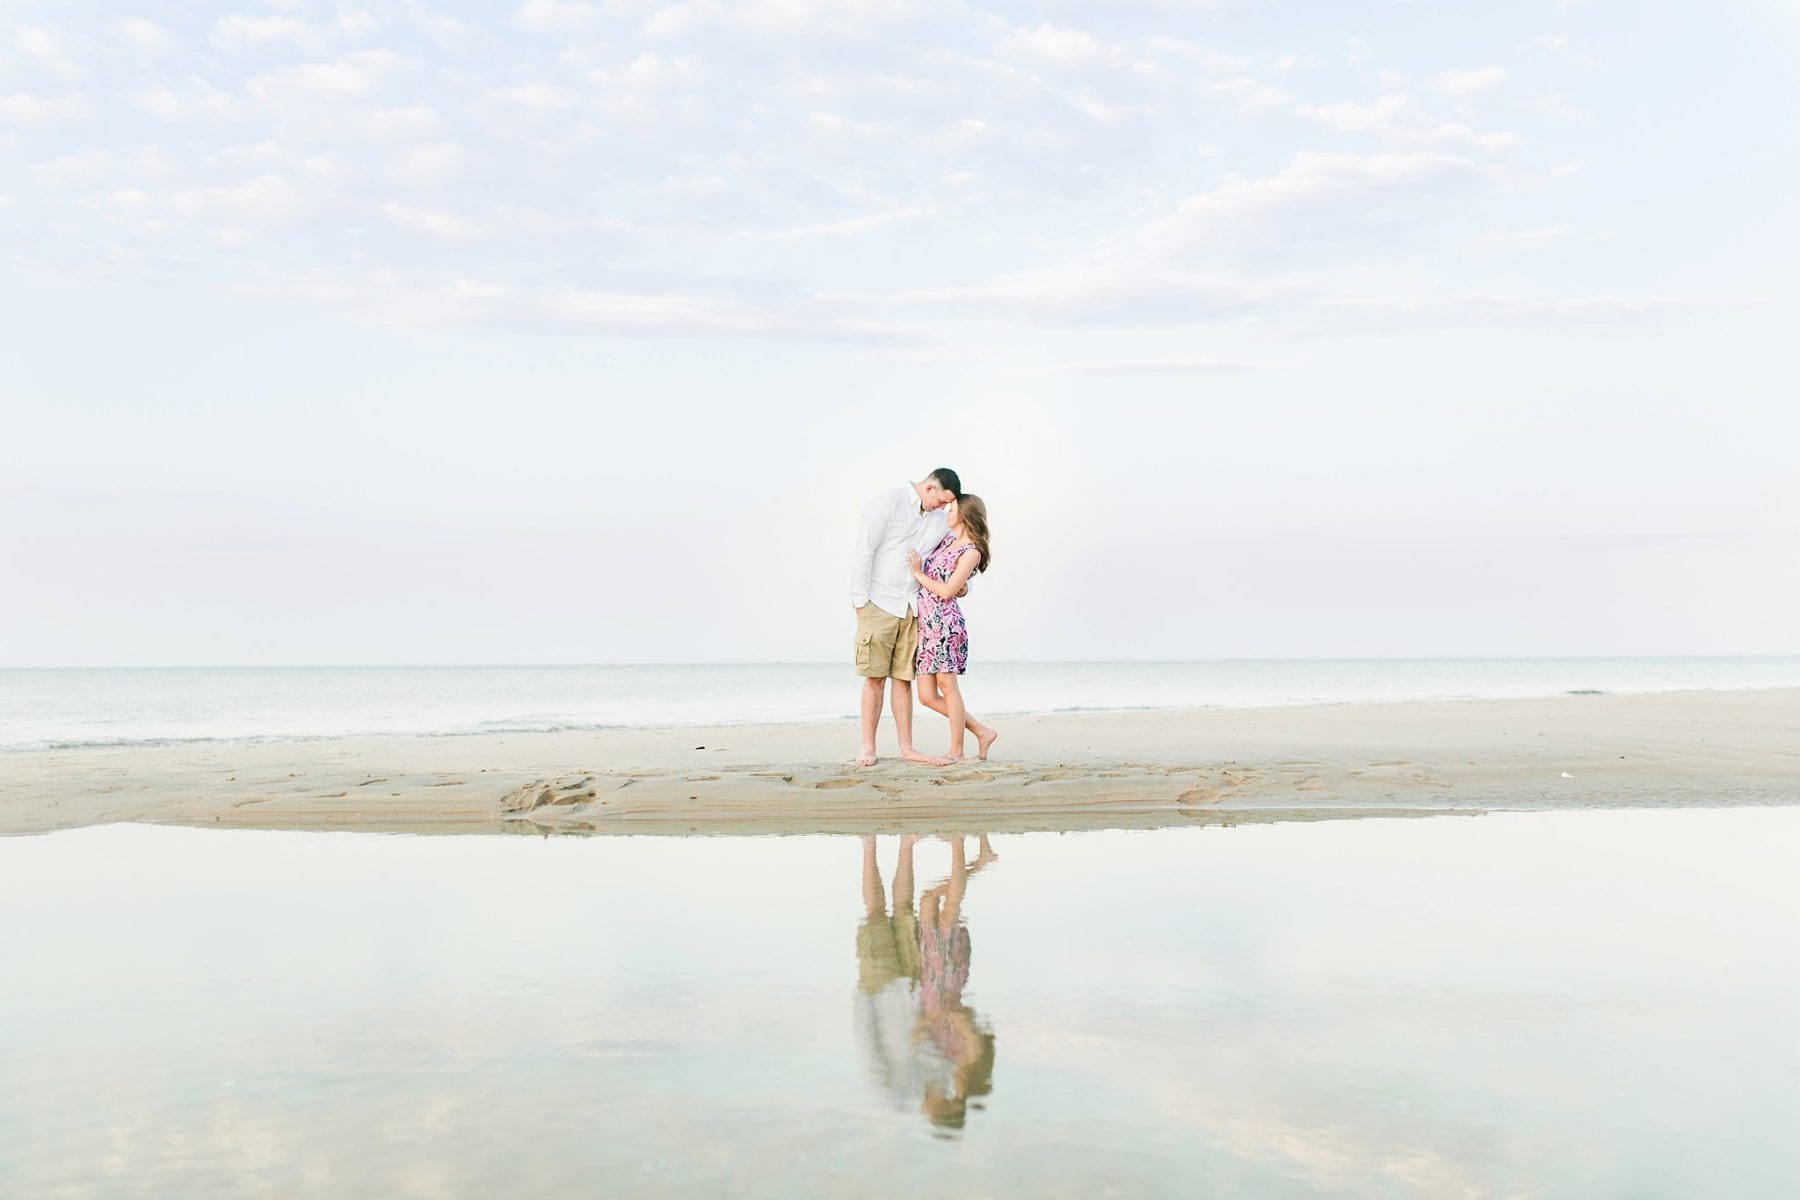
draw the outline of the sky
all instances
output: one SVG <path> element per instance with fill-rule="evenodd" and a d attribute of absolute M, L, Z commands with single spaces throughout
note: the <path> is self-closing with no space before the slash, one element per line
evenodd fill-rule
<path fill-rule="evenodd" d="M 1776 2 L 1435 4 L 1161 0 L 981 5 L 934 0 L 530 0 L 517 4 L 0 1 L 0 666 L 836 660 L 849 654 L 849 540 L 868 496 L 947 464 L 990 506 L 995 560 L 967 603 L 973 655 L 1020 659 L 1800 652 L 1800 361 L 1800 14 Z"/>

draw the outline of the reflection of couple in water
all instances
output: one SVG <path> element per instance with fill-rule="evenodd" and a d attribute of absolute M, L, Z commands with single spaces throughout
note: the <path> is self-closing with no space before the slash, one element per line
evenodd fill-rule
<path fill-rule="evenodd" d="M 889 911 L 876 856 L 876 838 L 863 838 L 862 884 L 867 915 L 856 936 L 859 964 L 858 1031 L 880 1086 L 900 1107 L 920 1109 L 939 1128 L 962 1128 L 970 1099 L 990 1093 L 995 1053 L 995 1036 L 983 1028 L 961 996 L 968 977 L 971 942 L 960 911 L 968 879 L 997 858 L 985 835 L 979 836 L 976 860 L 967 862 L 963 837 L 945 838 L 952 856 L 949 877 L 920 894 L 918 915 L 913 912 L 913 853 L 917 837 L 901 836 Z"/>

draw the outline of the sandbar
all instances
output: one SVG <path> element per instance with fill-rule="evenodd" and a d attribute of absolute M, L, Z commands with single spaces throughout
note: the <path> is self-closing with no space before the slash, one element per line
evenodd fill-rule
<path fill-rule="evenodd" d="M 215 827 L 448 833 L 605 834 L 765 834 L 1069 830 L 1506 810 L 1792 803 L 1800 800 L 1800 689 L 1757 690 L 993 717 L 1002 735 L 991 760 L 938 768 L 899 762 L 885 721 L 881 761 L 871 769 L 853 767 L 854 722 L 300 741 L 210 742 L 0 754 L 0 835 L 32 834 L 102 823 L 137 822 Z M 927 749 L 942 747 L 944 723 L 920 710 L 919 741 Z"/>

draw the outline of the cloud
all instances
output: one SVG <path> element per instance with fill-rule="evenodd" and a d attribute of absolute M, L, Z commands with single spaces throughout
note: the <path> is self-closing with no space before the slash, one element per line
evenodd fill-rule
<path fill-rule="evenodd" d="M 1078 67 L 1108 56 L 1108 49 L 1104 44 L 1085 32 L 1041 25 L 1031 29 L 1018 28 L 1011 31 L 1002 39 L 998 47 L 1001 53 L 1060 67 Z"/>
<path fill-rule="evenodd" d="M 554 33 L 574 31 L 591 27 L 599 22 L 602 13 L 597 5 L 576 0 L 526 0 L 515 13 L 515 21 L 520 27 L 536 33 Z"/>
<path fill-rule="evenodd" d="M 440 142 L 413 147 L 404 152 L 388 169 L 387 174 L 392 178 L 413 183 L 437 183 L 460 173 L 467 161 L 467 154 L 460 145 L 452 142 Z"/>
<path fill-rule="evenodd" d="M 295 220 L 309 208 L 299 189 L 289 179 L 266 173 L 232 185 L 220 185 L 182 189 L 169 197 L 169 208 L 182 215 L 192 217 L 208 217 L 235 222 L 244 221 L 265 224 L 281 224 Z"/>
<path fill-rule="evenodd" d="M 212 36 L 214 43 L 234 50 L 284 41 L 308 43 L 317 40 L 311 26 L 295 18 L 280 16 L 258 16 L 242 14 L 229 14 L 218 19 L 214 25 Z"/>
<path fill-rule="evenodd" d="M 390 50 L 376 49 L 356 53 L 334 62 L 307 63 L 257 76 L 248 83 L 247 90 L 255 98 L 277 106 L 296 99 L 339 101 L 362 99 L 374 93 L 405 60 Z"/>
<path fill-rule="evenodd" d="M 883 212 L 831 222 L 764 230 L 745 231 L 732 236 L 745 240 L 774 242 L 852 236 L 897 223 L 916 220 L 937 212 L 931 207 Z"/>
<path fill-rule="evenodd" d="M 512 87 L 497 87 L 488 89 L 486 95 L 492 100 L 509 106 L 538 111 L 549 111 L 568 107 L 573 101 L 568 94 L 546 83 L 540 81 Z"/>
<path fill-rule="evenodd" d="M 1463 145 L 1494 151 L 1512 149 L 1523 140 L 1511 132 L 1479 132 L 1459 122 L 1433 122 L 1416 108 L 1407 94 L 1390 93 L 1369 104 L 1343 103 L 1324 105 L 1296 104 L 1292 110 L 1296 116 L 1343 132 L 1371 134 L 1392 142 L 1418 146 Z"/>
<path fill-rule="evenodd" d="M 1548 60 L 1563 62 L 1589 70 L 1598 69 L 1605 65 L 1602 59 L 1575 48 L 1566 34 L 1557 33 L 1530 38 L 1523 46 Z"/>
<path fill-rule="evenodd" d="M 202 81 L 193 80 L 193 94 L 184 97 L 167 87 L 157 87 L 131 96 L 131 103 L 141 110 L 162 120 L 172 122 L 183 121 L 196 116 L 217 118 L 231 116 L 238 110 L 239 102 L 234 96 L 211 88 Z"/>
<path fill-rule="evenodd" d="M 476 227 L 466 220 L 448 213 L 423 209 L 393 201 L 382 204 L 382 213 L 398 225 L 438 238 L 455 239 L 465 238 L 476 232 Z"/>
<path fill-rule="evenodd" d="M 1389 128 L 1408 106 L 1408 97 L 1403 94 L 1391 94 L 1383 96 L 1371 104 L 1343 103 L 1316 106 L 1304 104 L 1297 105 L 1294 110 L 1295 114 L 1305 119 L 1320 123 L 1343 132 L 1368 132 Z"/>
<path fill-rule="evenodd" d="M 1436 152 L 1420 151 L 1366 155 L 1301 151 L 1279 173 L 1259 178 L 1234 178 L 1183 201 L 1174 212 L 1150 224 L 1144 231 L 1146 242 L 1162 253 L 1180 252 L 1208 239 L 1217 238 L 1296 205 L 1359 201 L 1369 196 L 1411 189 L 1450 177 L 1474 175 L 1475 167 L 1464 159 Z"/>
<path fill-rule="evenodd" d="M 1248 361 L 1202 357 L 1183 357 L 1179 358 L 1142 358 L 1070 363 L 1055 368 L 1053 373 L 1067 375 L 1191 375 L 1228 374 L 1255 369 L 1267 365 Z"/>
<path fill-rule="evenodd" d="M 1480 249 L 1507 249 L 1532 246 L 1566 240 L 1575 236 L 1577 231 L 1573 224 L 1554 225 L 1491 231 L 1478 238 L 1476 244 Z"/>
<path fill-rule="evenodd" d="M 173 40 L 167 30 L 155 22 L 144 18 L 131 18 L 118 22 L 114 29 L 116 36 L 132 53 L 141 58 L 152 58 L 162 55 L 170 48 Z"/>
<path fill-rule="evenodd" d="M 1504 67 L 1493 65 L 1471 70 L 1441 72 L 1437 78 L 1438 88 L 1459 102 L 1467 102 L 1507 81 L 1511 76 Z"/>
<path fill-rule="evenodd" d="M 442 126 L 443 120 L 438 111 L 428 104 L 416 103 L 410 105 L 374 109 L 367 117 L 367 127 L 372 134 L 381 138 L 402 138 L 426 136 L 436 133 Z"/>
<path fill-rule="evenodd" d="M 111 172 L 115 163 L 115 156 L 108 150 L 90 149 L 34 165 L 32 173 L 37 182 L 53 188 L 94 183 Z"/>
<path fill-rule="evenodd" d="M 89 110 L 86 101 L 79 97 L 69 96 L 50 97 L 20 93 L 0 95 L 0 122 L 22 125 L 42 125 L 74 119 L 85 115 Z"/>
<path fill-rule="evenodd" d="M 684 0 L 684 2 L 659 7 L 642 25 L 640 30 L 644 36 L 657 40 L 677 39 L 687 35 L 719 18 L 723 11 L 722 6 L 712 0 Z"/>

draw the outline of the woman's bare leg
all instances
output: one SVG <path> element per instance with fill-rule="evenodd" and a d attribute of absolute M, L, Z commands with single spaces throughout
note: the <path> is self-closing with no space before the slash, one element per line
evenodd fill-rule
<path fill-rule="evenodd" d="M 966 711 L 960 691 L 958 677 L 953 673 L 938 673 L 935 677 L 938 689 L 943 693 L 945 704 L 944 714 L 949 722 L 950 734 L 948 756 L 953 762 L 963 758 L 966 724 Z"/>
<path fill-rule="evenodd" d="M 940 689 L 938 679 L 945 678 L 955 680 L 955 676 L 924 675 L 920 677 L 918 695 L 925 706 L 948 718 L 949 699 L 947 693 Z M 963 727 L 977 738 L 978 758 L 986 760 L 989 749 L 998 736 L 997 731 L 974 718 L 965 711 L 962 718 Z M 954 734 L 951 740 L 954 748 L 956 740 Z M 952 754 L 960 753 L 953 748 Z"/>

